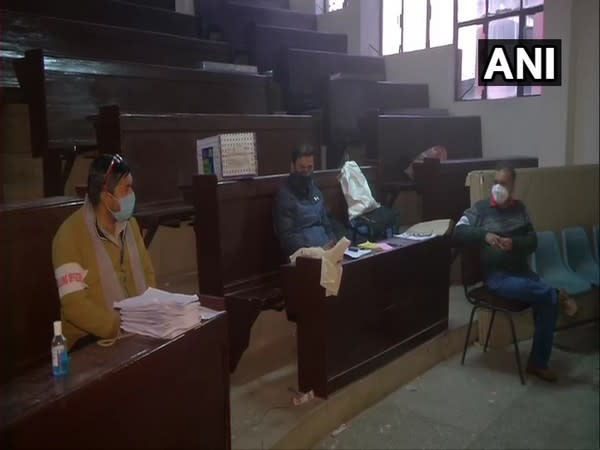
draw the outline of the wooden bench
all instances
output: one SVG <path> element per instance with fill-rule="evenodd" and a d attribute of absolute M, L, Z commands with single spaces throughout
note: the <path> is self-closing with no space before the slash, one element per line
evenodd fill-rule
<path fill-rule="evenodd" d="M 315 395 L 325 398 L 336 390 L 364 376 L 448 329 L 450 254 L 450 238 L 446 236 L 422 242 L 393 239 L 387 241 L 398 247 L 389 251 L 343 262 L 343 273 L 338 296 L 325 297 L 325 290 L 320 284 L 321 260 L 298 258 L 295 266 L 287 265 L 282 267 L 283 294 L 289 307 L 293 307 L 296 316 L 298 376 L 299 388 L 302 392 L 314 391 Z"/>
<path fill-rule="evenodd" d="M 325 141 L 328 147 L 328 167 L 334 167 L 338 165 L 342 158 L 345 147 L 350 144 L 360 142 L 362 137 L 360 131 L 361 122 L 369 113 L 379 115 L 391 110 L 395 111 L 402 110 L 409 112 L 428 108 L 429 104 L 428 85 L 424 84 L 406 84 L 383 81 L 373 81 L 354 76 L 333 76 L 328 80 L 324 108 L 324 129 Z"/>
<path fill-rule="evenodd" d="M 53 379 L 51 369 L 50 343 L 52 339 L 52 322 L 60 319 L 60 304 L 52 262 L 52 240 L 61 223 L 83 204 L 79 199 L 60 197 L 0 206 L 0 234 L 3 256 L 0 260 L 0 380 L 1 400 L 0 447 L 5 448 L 206 448 L 230 448 L 228 344 L 226 314 L 221 315 L 173 340 L 167 341 L 137 336 L 126 338 L 107 348 L 91 345 L 71 353 L 71 375 L 64 379 Z M 202 304 L 216 310 L 224 310 L 223 299 L 202 296 Z M 172 383 L 173 374 L 177 374 L 177 383 Z"/>
<path fill-rule="evenodd" d="M 231 371 L 235 369 L 243 353 L 248 346 L 251 328 L 259 313 L 265 309 L 279 309 L 283 308 L 280 277 L 280 265 L 282 261 L 279 244 L 275 236 L 272 213 L 275 196 L 286 179 L 287 175 L 264 176 L 240 181 L 217 182 L 216 177 L 200 175 L 193 177 L 193 186 L 187 197 L 195 205 L 196 215 L 194 226 L 196 238 L 198 280 L 199 292 L 206 295 L 224 296 L 230 321 Z M 315 171 L 315 180 L 323 194 L 331 214 L 342 223 L 347 222 L 347 207 L 337 178 L 339 171 L 335 170 Z M 369 182 L 374 183 L 375 170 L 371 168 L 362 168 Z"/>
<path fill-rule="evenodd" d="M 279 174 L 289 171 L 291 153 L 296 146 L 304 143 L 311 144 L 316 148 L 320 148 L 318 129 L 311 116 L 259 115 L 209 115 L 195 114 L 149 115 L 120 114 L 117 106 L 101 108 L 96 124 L 99 150 L 106 153 L 119 148 L 131 167 L 135 180 L 137 202 L 136 217 L 146 232 L 144 238 L 148 246 L 160 225 L 178 226 L 183 221 L 192 220 L 194 211 L 193 205 L 184 203 L 180 186 L 191 185 L 192 176 L 198 173 L 196 153 L 196 140 L 223 133 L 242 132 L 255 132 L 257 139 L 257 152 L 259 175 Z M 317 167 L 320 158 L 317 154 Z"/>
<path fill-rule="evenodd" d="M 222 34 L 223 40 L 230 42 L 235 52 L 243 53 L 248 51 L 248 34 L 251 26 L 255 24 L 277 26 L 316 31 L 317 27 L 316 15 L 303 13 L 286 9 L 262 7 L 231 1 L 227 1 L 222 3 L 215 9 L 216 13 L 212 17 L 211 22 L 220 27 Z"/>
<path fill-rule="evenodd" d="M 93 125 L 86 118 L 98 113 L 98 107 L 117 103 L 123 112 L 152 113 L 252 113 L 263 114 L 269 112 L 267 95 L 270 77 L 259 75 L 232 73 L 220 73 L 208 71 L 110 61 L 89 60 L 44 56 L 40 50 L 27 51 L 25 58 L 14 60 L 16 73 L 30 108 L 31 141 L 33 157 L 44 157 L 44 195 L 62 194 L 69 171 L 77 154 L 82 150 L 96 150 Z M 61 170 L 61 160 L 67 160 L 65 173 Z"/>
<path fill-rule="evenodd" d="M 464 211 L 470 207 L 470 193 L 469 188 L 465 186 L 467 175 L 472 171 L 479 170 L 496 169 L 502 162 L 514 168 L 538 167 L 538 157 L 517 157 L 509 156 L 504 158 L 490 158 L 462 159 L 441 161 L 437 159 L 428 159 L 413 166 L 416 189 L 422 199 L 422 217 L 424 221 L 437 219 L 450 218 L 457 222 Z"/>
<path fill-rule="evenodd" d="M 301 29 L 262 25 L 250 26 L 248 55 L 250 64 L 257 66 L 259 71 L 275 70 L 280 63 L 279 61 L 284 55 L 284 51 L 288 48 L 294 48 L 347 53 L 347 34 L 328 33 Z"/>
<path fill-rule="evenodd" d="M 229 43 L 204 40 L 189 37 L 93 23 L 7 11 L 2 11 L 3 28 L 1 38 L 3 50 L 16 52 L 20 55 L 30 49 L 40 48 L 47 52 L 75 58 L 121 60 L 129 62 L 196 68 L 204 61 L 231 62 L 231 48 Z"/>
<path fill-rule="evenodd" d="M 202 18 L 160 8 L 139 5 L 131 2 L 112 0 L 96 0 L 92 1 L 70 0 L 41 1 L 35 0 L 4 0 L 1 6 L 3 10 L 15 11 L 45 16 L 76 20 L 98 24 L 117 26 L 198 38 L 202 36 Z"/>
<path fill-rule="evenodd" d="M 302 112 L 320 108 L 324 105 L 327 88 L 327 82 L 330 76 L 337 73 L 355 75 L 375 81 L 385 80 L 386 76 L 384 59 L 380 57 L 353 55 L 332 52 L 298 49 L 289 49 L 284 54 L 281 64 L 278 68 L 278 79 L 281 83 L 287 110 L 294 113 Z"/>

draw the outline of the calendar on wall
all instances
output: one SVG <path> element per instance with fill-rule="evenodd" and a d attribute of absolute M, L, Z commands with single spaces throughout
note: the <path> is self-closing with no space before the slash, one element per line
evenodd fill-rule
<path fill-rule="evenodd" d="M 257 176 L 258 172 L 256 150 L 256 137 L 255 133 L 231 133 L 214 136 L 196 141 L 197 150 L 198 170 L 199 174 L 215 174 L 219 180 L 226 179 L 246 178 Z"/>

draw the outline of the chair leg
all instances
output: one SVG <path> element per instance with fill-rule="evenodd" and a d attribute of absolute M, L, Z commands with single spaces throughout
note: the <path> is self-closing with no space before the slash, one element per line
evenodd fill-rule
<path fill-rule="evenodd" d="M 486 352 L 487 352 L 488 345 L 495 317 L 496 313 L 496 311 L 494 310 L 492 311 L 492 315 L 488 328 L 485 343 L 483 351 Z"/>
<path fill-rule="evenodd" d="M 517 341 L 515 328 L 513 319 L 511 313 L 506 313 L 507 316 L 510 322 L 515 352 L 515 356 L 521 382 L 522 386 L 526 384 L 521 363 L 520 353 Z"/>
<path fill-rule="evenodd" d="M 466 337 L 462 356 L 461 365 L 464 365 L 464 363 L 468 346 L 472 327 L 475 311 L 479 308 L 475 305 L 472 309 L 467 333 Z"/>

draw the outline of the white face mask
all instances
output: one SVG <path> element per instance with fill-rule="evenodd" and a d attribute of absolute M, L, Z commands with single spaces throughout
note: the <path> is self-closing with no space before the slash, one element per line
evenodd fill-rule
<path fill-rule="evenodd" d="M 507 189 L 503 186 L 499 184 L 495 184 L 492 188 L 492 197 L 497 204 L 501 205 L 505 203 L 508 199 L 509 197 L 509 193 Z"/>

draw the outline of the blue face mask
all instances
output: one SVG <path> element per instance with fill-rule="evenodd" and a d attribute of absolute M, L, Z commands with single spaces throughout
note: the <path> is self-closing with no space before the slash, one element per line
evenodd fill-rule
<path fill-rule="evenodd" d="M 136 193 L 132 192 L 124 197 L 118 199 L 120 206 L 120 210 L 117 212 L 115 212 L 109 209 L 109 210 L 117 222 L 126 222 L 132 217 L 135 205 L 135 194 Z"/>

